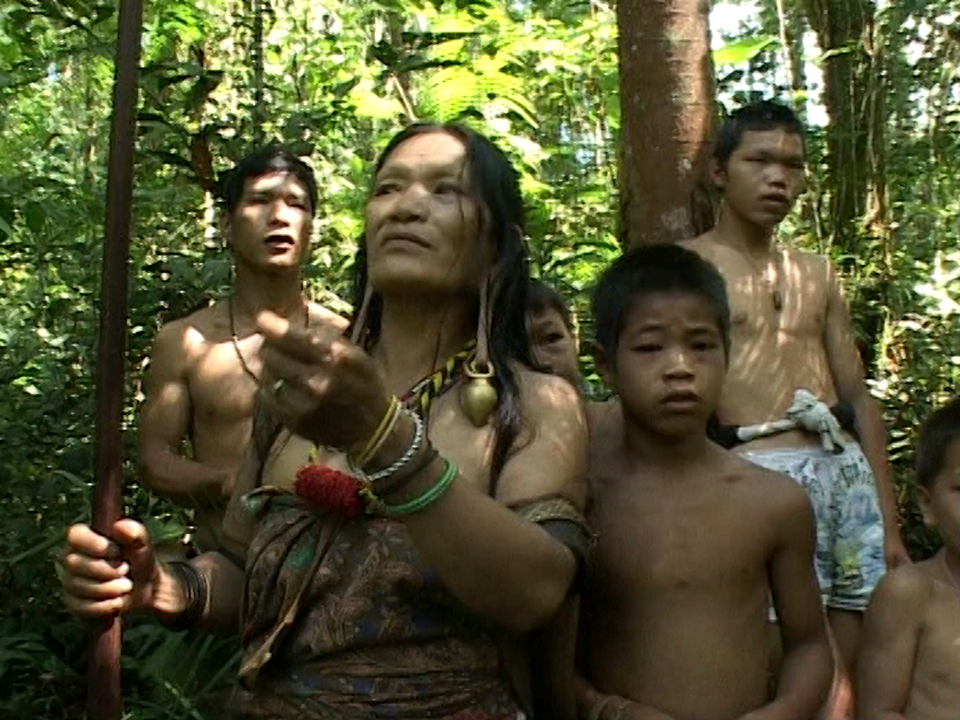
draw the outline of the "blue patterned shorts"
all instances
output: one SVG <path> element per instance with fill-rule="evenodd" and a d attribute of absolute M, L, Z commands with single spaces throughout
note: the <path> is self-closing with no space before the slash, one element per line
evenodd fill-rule
<path fill-rule="evenodd" d="M 817 542 L 815 565 L 824 604 L 829 608 L 864 612 L 872 593 L 886 569 L 884 551 L 884 531 L 875 479 L 867 461 L 858 445 L 849 441 L 843 453 L 834 455 L 818 447 L 788 448 L 742 452 L 740 456 L 759 466 L 788 475 L 805 488 L 813 505 L 817 526 Z"/>

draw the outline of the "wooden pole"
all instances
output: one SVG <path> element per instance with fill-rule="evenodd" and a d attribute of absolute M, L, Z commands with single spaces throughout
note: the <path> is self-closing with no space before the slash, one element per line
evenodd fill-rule
<path fill-rule="evenodd" d="M 121 516 L 122 478 L 122 416 L 124 397 L 124 375 L 128 293 L 128 262 L 130 238 L 133 170 L 143 0 L 120 0 L 113 97 L 113 108 L 107 181 L 107 205 L 102 269 L 96 393 L 95 481 L 92 525 L 97 532 L 109 536 L 113 523 Z M 88 675 L 87 713 L 90 720 L 122 720 L 120 673 L 121 630 L 119 617 L 98 622 L 92 634 Z"/>

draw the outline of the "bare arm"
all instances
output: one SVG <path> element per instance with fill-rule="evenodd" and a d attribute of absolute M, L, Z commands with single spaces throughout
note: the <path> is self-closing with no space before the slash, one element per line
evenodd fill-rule
<path fill-rule="evenodd" d="M 178 573 L 173 572 L 170 564 L 158 561 L 151 545 L 149 534 L 143 525 L 129 518 L 115 522 L 109 538 L 95 532 L 85 525 L 73 525 L 67 532 L 67 551 L 62 562 L 61 579 L 66 607 L 76 614 L 85 617 L 99 617 L 128 612 L 150 612 L 163 619 L 175 619 L 187 609 L 187 595 Z M 206 604 L 199 615 L 200 626 L 208 630 L 228 632 L 235 631 L 239 625 L 240 605 L 244 583 L 244 571 L 219 553 L 207 553 L 193 560 L 190 564 L 205 578 L 207 587 Z"/>
<path fill-rule="evenodd" d="M 499 480 L 496 500 L 479 492 L 464 482 L 455 482 L 443 496 L 425 510 L 403 518 L 424 561 L 435 569 L 446 585 L 464 604 L 495 623 L 521 633 L 543 625 L 553 616 L 568 593 L 576 568 L 572 552 L 538 525 L 524 519 L 506 507 L 547 496 L 563 496 L 582 512 L 586 494 L 587 433 L 583 408 L 577 393 L 567 382 L 555 377 L 530 373 L 521 378 L 521 400 L 527 425 L 535 430 L 533 438 L 508 461 Z M 405 497 L 417 496 L 433 483 L 437 468 L 430 468 L 403 490 Z M 399 450 L 390 449 L 388 458 L 399 454 Z M 401 441 L 394 446 L 401 449 L 405 443 Z"/>
<path fill-rule="evenodd" d="M 146 399 L 139 420 L 139 456 L 143 480 L 149 487 L 159 493 L 170 497 L 180 504 L 192 505 L 209 496 L 219 497 L 223 485 L 229 481 L 232 474 L 221 468 L 213 468 L 181 456 L 182 443 L 188 432 L 191 414 L 191 401 L 187 378 L 191 355 L 186 333 L 190 331 L 179 323 L 173 323 L 161 329 L 156 338 L 145 382 Z"/>
<path fill-rule="evenodd" d="M 800 487 L 783 485 L 784 500 L 776 525 L 780 533 L 779 543 L 770 565 L 771 590 L 779 621 L 783 653 L 783 662 L 776 695 L 772 702 L 746 716 L 752 720 L 783 718 L 814 717 L 826 698 L 832 677 L 833 665 L 817 579 L 814 570 L 814 554 L 816 539 L 814 514 L 809 499 Z"/>
<path fill-rule="evenodd" d="M 640 704 L 616 695 L 606 695 L 598 691 L 581 676 L 577 675 L 574 678 L 574 692 L 580 717 L 590 720 L 606 720 L 611 717 L 620 720 L 674 720 L 671 716 L 651 706 Z"/>
<path fill-rule="evenodd" d="M 910 559 L 899 536 L 899 518 L 894 483 L 887 456 L 887 436 L 880 405 L 870 394 L 865 383 L 863 365 L 853 337 L 848 307 L 833 271 L 827 265 L 828 302 L 825 326 L 825 347 L 829 366 L 839 399 L 853 405 L 860 433 L 862 448 L 875 477 L 884 521 L 887 563 L 893 566 Z"/>
<path fill-rule="evenodd" d="M 921 627 L 922 610 L 927 600 L 928 589 L 921 575 L 911 566 L 889 572 L 877 586 L 866 615 L 862 646 L 857 667 L 856 700 L 857 716 L 866 720 L 904 720 L 904 711 L 908 702 Z"/>
<path fill-rule="evenodd" d="M 198 628 L 220 634 L 229 634 L 238 632 L 245 576 L 243 569 L 218 552 L 209 552 L 194 558 L 190 563 L 205 579 L 207 586 L 207 602 L 202 612 Z M 154 612 L 159 617 L 175 617 L 184 611 L 186 602 L 184 592 L 176 577 L 161 563 L 160 576 L 158 580 Z"/>

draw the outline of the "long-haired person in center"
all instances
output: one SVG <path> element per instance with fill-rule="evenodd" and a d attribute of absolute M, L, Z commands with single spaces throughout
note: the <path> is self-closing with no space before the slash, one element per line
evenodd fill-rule
<path fill-rule="evenodd" d="M 462 126 L 414 125 L 393 138 L 376 164 L 357 267 L 355 312 L 348 337 L 334 324 L 297 330 L 269 313 L 261 317 L 264 369 L 254 445 L 225 520 L 226 546 L 183 565 L 157 562 L 142 524 L 123 519 L 108 539 L 81 525 L 70 528 L 64 585 L 68 607 L 87 617 L 137 610 L 154 612 L 177 627 L 239 628 L 244 646 L 240 683 L 227 711 L 230 719 L 402 718 L 521 718 L 525 711 L 523 686 L 508 670 L 515 639 L 549 622 L 579 576 L 589 535 L 580 514 L 585 500 L 587 436 L 581 400 L 568 382 L 533 370 L 524 318 L 528 273 L 518 176 L 504 154 L 488 139 Z"/>

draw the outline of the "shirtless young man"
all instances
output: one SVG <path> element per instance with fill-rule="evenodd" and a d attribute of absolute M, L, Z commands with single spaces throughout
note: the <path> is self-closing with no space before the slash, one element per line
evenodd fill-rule
<path fill-rule="evenodd" d="M 196 508 L 197 540 L 201 550 L 217 548 L 219 527 L 236 471 L 244 456 L 250 435 L 255 393 L 262 368 L 259 355 L 262 338 L 253 320 L 261 310 L 271 310 L 302 327 L 309 311 L 317 320 L 331 316 L 319 306 L 309 308 L 301 290 L 300 268 L 307 255 L 317 196 L 314 174 L 307 165 L 280 147 L 268 147 L 252 153 L 239 163 L 225 182 L 221 228 L 235 260 L 235 281 L 232 296 L 162 327 L 156 337 L 145 383 L 146 400 L 139 421 L 139 455 L 143 480 L 150 488 L 180 504 Z M 193 458 L 185 457 L 182 446 L 188 436 L 193 447 Z"/>
<path fill-rule="evenodd" d="M 918 446 L 917 479 L 925 521 L 940 530 L 944 546 L 933 558 L 917 564 L 894 569 L 884 577 L 873 596 L 866 616 L 863 645 L 858 671 L 858 716 L 864 720 L 955 720 L 960 717 L 960 398 L 956 398 L 930 416 L 921 430 Z"/>
<path fill-rule="evenodd" d="M 618 437 L 611 437 L 602 453 L 592 447 L 591 472 L 594 494 L 590 521 L 599 538 L 583 594 L 578 694 L 581 718 L 611 720 L 811 718 L 828 691 L 832 662 L 813 564 L 814 518 L 807 495 L 787 478 L 746 462 L 708 440 L 707 423 L 721 396 L 729 348 L 729 311 L 723 281 L 715 269 L 694 253 L 674 245 L 650 245 L 622 257 L 603 275 L 594 299 L 599 367 L 605 380 L 618 394 L 624 422 Z M 774 698 L 769 695 L 767 612 L 771 589 L 778 614 L 785 658 Z"/>
<path fill-rule="evenodd" d="M 823 422 L 822 431 L 789 430 L 740 445 L 736 450 L 753 462 L 793 477 L 807 489 L 814 506 L 818 527 L 817 570 L 830 621 L 843 660 L 849 668 L 854 662 L 863 610 L 886 567 L 909 559 L 898 534 L 897 509 L 886 454 L 886 435 L 879 406 L 865 387 L 862 363 L 853 338 L 848 311 L 833 269 L 823 257 L 779 247 L 774 234 L 804 186 L 804 147 L 801 124 L 787 107 L 767 102 L 742 108 L 731 116 L 718 133 L 714 156 L 713 178 L 724 194 L 717 227 L 685 244 L 715 264 L 728 283 L 732 316 L 732 357 L 718 410 L 720 423 L 745 426 L 782 420 L 802 388 L 826 404 L 813 411 Z M 837 427 L 827 409 L 839 401 L 852 405 L 863 448 Z M 838 453 L 821 447 L 823 436 L 844 445 Z"/>

